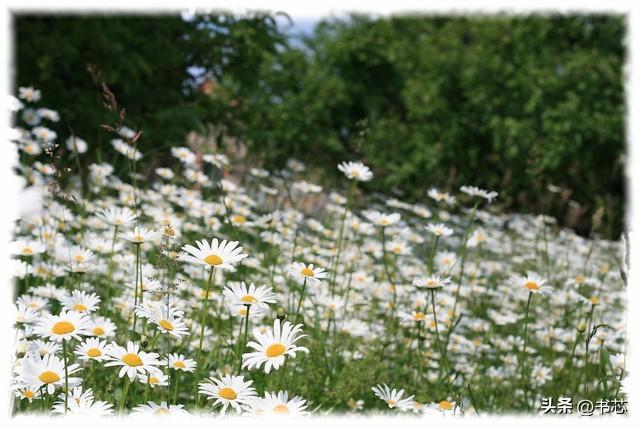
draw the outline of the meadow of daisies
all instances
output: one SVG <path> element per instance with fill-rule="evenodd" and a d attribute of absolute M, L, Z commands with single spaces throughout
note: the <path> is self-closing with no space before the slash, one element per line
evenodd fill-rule
<path fill-rule="evenodd" d="M 342 185 L 328 189 L 309 181 L 305 165 L 292 159 L 284 170 L 270 171 L 251 165 L 237 165 L 237 159 L 220 151 L 196 152 L 178 144 L 170 149 L 170 165 L 149 168 L 153 155 L 138 150 L 141 134 L 120 124 L 113 125 L 111 143 L 102 148 L 101 163 L 84 162 L 83 155 L 92 141 L 51 131 L 60 114 L 42 106 L 44 96 L 35 88 L 21 88 L 12 103 L 16 122 L 12 137 L 20 156 L 19 174 L 26 179 L 31 200 L 29 212 L 15 222 L 13 242 L 15 327 L 11 389 L 13 414 L 77 415 L 196 414 L 207 416 L 300 416 L 353 413 L 404 414 L 411 416 L 476 416 L 484 414 L 538 412 L 542 398 L 624 399 L 626 282 L 625 241 L 586 239 L 558 226 L 551 217 L 509 214 L 498 209 L 499 189 L 480 189 L 471 184 L 447 192 L 431 187 L 417 204 L 362 191 L 366 181 L 376 180 L 376 172 L 355 158 L 335 166 L 344 174 Z"/>

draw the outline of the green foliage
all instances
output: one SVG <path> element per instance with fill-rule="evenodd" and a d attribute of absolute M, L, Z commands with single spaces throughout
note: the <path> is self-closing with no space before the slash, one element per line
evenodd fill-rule
<path fill-rule="evenodd" d="M 500 202 L 510 209 L 550 214 L 585 233 L 592 227 L 591 216 L 599 208 L 605 209 L 602 233 L 615 237 L 622 228 L 624 214 L 624 101 L 623 76 L 625 20 L 618 16 L 419 17 L 397 16 L 382 20 L 364 16 L 322 22 L 300 43 L 290 43 L 272 15 L 256 14 L 247 16 L 207 15 L 186 21 L 176 17 L 18 17 L 17 22 L 18 83 L 42 87 L 50 106 L 59 110 L 75 133 L 94 143 L 106 137 L 94 124 L 105 122 L 97 83 L 106 81 L 144 134 L 141 147 L 144 153 L 163 154 L 173 144 L 181 144 L 189 130 L 205 131 L 212 124 L 248 146 L 254 159 L 268 167 L 282 166 L 288 157 L 296 157 L 319 169 L 329 185 L 337 175 L 336 164 L 342 160 L 359 159 L 370 165 L 378 177 L 367 188 L 378 190 L 402 189 L 406 197 L 420 200 L 430 186 L 452 189 L 468 183 L 500 191 Z M 206 97 L 196 87 L 205 74 L 216 86 Z M 546 188 L 549 183 L 564 189 L 560 202 L 552 202 Z M 94 63 L 99 74 L 93 80 L 86 68 Z"/>
<path fill-rule="evenodd" d="M 241 18 L 225 15 L 199 17 L 188 21 L 174 15 L 148 16 L 18 16 L 15 27 L 16 31 L 17 86 L 32 85 L 44 90 L 47 105 L 60 112 L 65 122 L 51 127 L 63 136 L 72 133 L 90 143 L 89 161 L 100 160 L 98 153 L 110 155 L 103 160 L 110 160 L 111 147 L 106 144 L 113 138 L 98 126 L 116 120 L 103 106 L 101 83 L 106 83 L 126 110 L 124 125 L 144 132 L 138 146 L 144 154 L 163 157 L 173 145 L 182 144 L 187 133 L 194 130 L 203 132 L 205 123 L 223 123 L 228 105 L 221 106 L 204 95 L 198 85 L 204 73 L 225 77 L 247 87 L 256 86 L 257 78 L 253 72 L 267 52 L 273 52 L 282 38 L 275 30 L 275 22 L 272 17 L 260 13 Z"/>
<path fill-rule="evenodd" d="M 378 177 L 369 188 L 384 190 L 398 186 L 408 196 L 420 200 L 429 186 L 451 188 L 470 183 L 500 191 L 502 203 L 515 209 L 550 213 L 560 217 L 568 213 L 567 203 L 550 207 L 544 195 L 549 183 L 566 189 L 568 197 L 582 205 L 582 216 L 571 223 L 584 231 L 590 227 L 590 217 L 596 209 L 604 205 L 610 232 L 619 232 L 623 216 L 624 100 L 623 96 L 624 24 L 622 18 L 609 16 L 507 17 L 393 17 L 385 20 L 356 15 L 349 20 L 322 22 L 306 42 L 311 55 L 302 56 L 296 51 L 278 57 L 278 72 L 263 71 L 268 89 L 280 95 L 281 102 L 273 103 L 265 95 L 242 120 L 248 123 L 246 137 L 253 141 L 252 149 L 280 161 L 292 154 L 332 170 L 341 159 L 360 158 L 372 167 Z M 367 137 L 362 145 L 355 136 L 363 119 L 367 125 Z"/>

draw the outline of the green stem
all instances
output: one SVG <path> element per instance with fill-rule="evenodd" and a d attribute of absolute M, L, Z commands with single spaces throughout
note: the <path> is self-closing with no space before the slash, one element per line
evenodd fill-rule
<path fill-rule="evenodd" d="M 467 243 L 470 230 L 472 224 L 474 220 L 478 204 L 476 203 L 473 208 L 469 220 L 465 229 L 464 235 L 461 248 L 461 266 L 458 278 L 457 288 L 456 288 L 454 304 L 452 312 L 452 319 L 455 319 L 456 311 L 459 299 L 459 293 L 464 271 L 465 264 L 467 255 Z M 447 336 L 447 345 L 448 343 L 450 334 L 451 330 Z"/>
<path fill-rule="evenodd" d="M 173 400 L 173 404 L 175 405 L 177 401 L 177 398 L 179 386 L 179 370 L 177 369 L 173 372 L 175 372 L 175 388 Z"/>
<path fill-rule="evenodd" d="M 335 282 L 337 274 L 337 268 L 341 253 L 345 227 L 346 218 L 351 204 L 352 193 L 355 187 L 357 181 L 353 180 L 348 188 L 347 198 L 341 220 L 338 238 L 337 243 L 337 250 L 336 255 L 332 263 L 332 267 L 330 284 L 331 296 L 334 297 L 335 286 Z"/>
<path fill-rule="evenodd" d="M 529 292 L 526 306 L 524 324 L 523 341 L 523 347 L 521 353 L 520 367 L 521 371 L 521 380 L 523 384 L 526 384 L 525 378 L 526 372 L 525 364 L 526 358 L 526 351 L 528 340 L 528 327 L 529 315 L 530 307 L 533 295 L 533 292 Z M 528 407 L 528 400 L 526 397 L 526 391 L 525 393 L 525 399 Z"/>
<path fill-rule="evenodd" d="M 65 378 L 65 414 L 67 413 L 68 407 L 68 395 L 69 391 L 68 380 L 68 362 L 67 349 L 66 340 L 62 339 L 63 349 L 64 364 Z"/>
<path fill-rule="evenodd" d="M 442 360 L 439 365 L 440 370 L 442 372 L 443 364 L 448 365 L 446 361 L 446 356 L 443 351 L 440 339 L 439 332 L 438 323 L 436 314 L 435 301 L 435 289 L 431 288 L 430 291 L 431 295 L 431 299 L 432 313 L 435 326 L 436 338 L 437 346 Z M 448 382 L 448 366 L 446 366 L 445 373 L 446 377 Z"/>
<path fill-rule="evenodd" d="M 588 318 L 588 324 L 586 332 L 585 348 L 584 365 L 584 374 L 585 376 L 584 381 L 585 391 L 585 395 L 588 395 L 589 391 L 589 379 L 588 375 L 589 371 L 588 367 L 589 357 L 589 346 L 592 334 L 591 327 L 595 306 L 596 305 L 592 304 Z"/>
<path fill-rule="evenodd" d="M 199 396 L 198 389 L 199 373 L 202 367 L 202 363 L 201 356 L 203 340 L 205 325 L 205 317 L 207 310 L 210 290 L 212 281 L 215 277 L 214 272 L 216 271 L 212 265 L 209 276 L 205 290 L 205 298 L 204 298 L 201 310 L 200 321 L 201 327 L 200 332 L 198 349 L 197 354 L 197 365 L 195 379 L 195 391 L 196 407 L 199 403 Z"/>
<path fill-rule="evenodd" d="M 136 329 L 137 317 L 136 308 L 138 304 L 138 291 L 139 275 L 140 253 L 140 244 L 135 244 L 136 250 L 136 257 L 135 270 L 136 268 L 135 276 L 135 280 L 134 303 L 134 310 L 133 327 L 131 332 L 132 340 Z"/>
<path fill-rule="evenodd" d="M 429 273 L 432 274 L 434 273 L 434 261 L 437 250 L 440 237 L 441 236 L 435 236 L 434 244 L 433 247 L 429 263 Z"/>
<path fill-rule="evenodd" d="M 244 330 L 244 334 L 238 354 L 239 361 L 238 370 L 239 371 L 241 371 L 242 367 L 242 351 L 245 347 L 247 342 L 248 329 L 249 321 L 249 316 L 251 305 L 249 304 L 245 304 L 246 309 L 245 322 Z"/>
<path fill-rule="evenodd" d="M 125 377 L 125 383 L 123 392 L 120 405 L 120 411 L 121 415 L 123 413 L 127 395 L 131 382 L 128 377 Z"/>
<path fill-rule="evenodd" d="M 393 293 L 393 297 L 391 311 L 391 316 L 393 322 L 395 318 L 395 316 L 397 297 L 396 287 L 393 281 L 389 269 L 387 261 L 385 227 L 381 228 L 382 239 L 383 261 L 384 270 L 386 275 L 389 282 L 392 287 Z"/>
<path fill-rule="evenodd" d="M 305 276 L 303 283 L 302 290 L 301 288 L 300 298 L 297 307 L 295 315 L 296 321 L 297 323 L 299 320 L 299 315 L 300 311 L 303 301 L 306 289 L 307 279 Z"/>

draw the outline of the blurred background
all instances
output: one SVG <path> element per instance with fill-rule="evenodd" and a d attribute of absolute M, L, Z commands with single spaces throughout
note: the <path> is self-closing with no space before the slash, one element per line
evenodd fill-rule
<path fill-rule="evenodd" d="M 271 169 L 283 167 L 291 157 L 305 162 L 316 182 L 329 186 L 341 182 L 336 164 L 344 160 L 361 160 L 373 168 L 376 178 L 364 187 L 415 202 L 425 198 L 428 187 L 453 190 L 468 183 L 499 192 L 499 207 L 515 212 L 548 214 L 582 234 L 617 238 L 625 225 L 625 125 L 624 76 L 626 19 L 622 16 L 608 15 L 456 16 L 402 16 L 379 18 L 363 15 L 297 20 L 282 13 L 270 13 L 187 15 L 96 15 L 15 15 L 15 86 L 33 86 L 43 91 L 42 105 L 60 111 L 61 121 L 50 127 L 66 138 L 72 133 L 90 143 L 83 162 L 109 161 L 115 155 L 109 143 L 113 137 L 98 125 L 113 121 L 103 106 L 101 83 L 105 82 L 126 110 L 125 126 L 144 131 L 139 146 L 146 158 L 143 172 L 152 177 L 153 168 L 175 162 L 169 148 L 199 140 L 211 141 L 208 150 L 233 151 L 247 164 Z"/>

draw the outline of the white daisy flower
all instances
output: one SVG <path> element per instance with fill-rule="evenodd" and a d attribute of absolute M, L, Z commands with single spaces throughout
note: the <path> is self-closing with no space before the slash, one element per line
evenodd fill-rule
<path fill-rule="evenodd" d="M 441 192 L 435 188 L 430 188 L 427 193 L 429 197 L 437 201 L 438 202 L 443 202 L 449 205 L 451 205 L 455 203 L 455 197 L 451 196 L 449 193 L 445 192 Z"/>
<path fill-rule="evenodd" d="M 376 211 L 366 211 L 362 213 L 372 223 L 381 227 L 385 227 L 396 224 L 400 221 L 400 214 L 397 213 L 387 214 Z"/>
<path fill-rule="evenodd" d="M 72 136 L 67 139 L 65 143 L 68 150 L 82 154 L 86 152 L 88 148 L 86 141 L 80 138 Z"/>
<path fill-rule="evenodd" d="M 256 397 L 256 392 L 254 388 L 250 387 L 253 382 L 252 380 L 244 381 L 244 376 L 236 376 L 226 375 L 219 379 L 212 377 L 205 382 L 199 384 L 199 393 L 206 395 L 208 400 L 214 400 L 213 406 L 222 405 L 222 413 L 225 413 L 229 405 L 239 413 L 241 409 L 241 405 L 247 404 Z"/>
<path fill-rule="evenodd" d="M 141 404 L 133 408 L 133 413 L 140 415 L 186 415 L 189 413 L 184 409 L 184 405 L 178 404 L 168 405 L 167 402 L 161 402 L 159 405 L 149 400 L 146 404 Z"/>
<path fill-rule="evenodd" d="M 153 241 L 159 237 L 158 233 L 156 231 L 137 226 L 132 230 L 127 231 L 121 234 L 125 239 L 135 244 L 141 244 L 146 242 Z"/>
<path fill-rule="evenodd" d="M 32 308 L 21 304 L 17 304 L 12 306 L 14 310 L 13 318 L 15 323 L 22 324 L 27 324 L 35 322 L 39 316 L 38 312 Z"/>
<path fill-rule="evenodd" d="M 431 233 L 435 236 L 440 238 L 444 237 L 448 237 L 452 235 L 454 231 L 450 228 L 441 223 L 438 224 L 428 224 L 425 228 Z"/>
<path fill-rule="evenodd" d="M 134 212 L 130 209 L 125 207 L 121 208 L 112 207 L 104 210 L 98 213 L 97 215 L 106 222 L 111 225 L 120 227 L 125 226 L 131 223 L 136 220 L 136 216 Z"/>
<path fill-rule="evenodd" d="M 446 414 L 454 414 L 456 407 L 456 402 L 444 399 L 439 402 L 433 402 L 428 405 L 429 408 L 435 411 Z"/>
<path fill-rule="evenodd" d="M 107 347 L 107 342 L 101 340 L 97 338 L 87 338 L 85 341 L 77 345 L 75 349 L 75 353 L 80 360 L 94 360 L 100 362 L 106 359 L 107 357 L 106 351 Z"/>
<path fill-rule="evenodd" d="M 155 170 L 156 174 L 162 178 L 169 180 L 173 178 L 174 177 L 174 173 L 171 169 L 167 168 L 156 168 Z"/>
<path fill-rule="evenodd" d="M 12 254 L 16 255 L 29 257 L 40 254 L 46 251 L 46 246 L 38 241 L 33 240 L 31 241 L 21 240 L 19 241 L 12 242 Z"/>
<path fill-rule="evenodd" d="M 139 350 L 139 344 L 128 342 L 126 348 L 113 344 L 107 347 L 107 356 L 110 361 L 105 364 L 106 367 L 115 366 L 121 366 L 118 376 L 121 378 L 126 374 L 132 382 L 138 373 L 145 373 L 161 363 L 158 359 L 158 353 L 149 353 Z"/>
<path fill-rule="evenodd" d="M 182 312 L 177 312 L 173 309 L 166 310 L 166 306 L 162 305 L 161 307 L 157 307 L 151 311 L 150 316 L 147 316 L 150 322 L 157 325 L 160 332 L 169 334 L 177 338 L 181 338 L 181 337 L 189 334 L 189 330 L 182 317 L 177 314 Z"/>
<path fill-rule="evenodd" d="M 161 387 L 165 387 L 169 385 L 168 381 L 169 377 L 163 373 L 160 369 L 150 369 L 147 374 L 138 374 L 137 377 L 139 381 L 143 384 L 147 384 L 151 386 L 151 388 L 155 388 L 157 386 Z"/>
<path fill-rule="evenodd" d="M 263 310 L 268 310 L 268 304 L 276 303 L 276 296 L 272 291 L 273 288 L 265 285 L 257 287 L 252 282 L 248 288 L 244 281 L 240 283 L 234 283 L 229 285 L 224 289 L 223 293 L 228 300 L 231 306 L 242 305 L 248 305 Z"/>
<path fill-rule="evenodd" d="M 350 161 L 348 162 L 343 162 L 338 165 L 338 168 L 348 179 L 366 182 L 373 178 L 373 174 L 369 167 L 360 162 L 354 162 Z"/>
<path fill-rule="evenodd" d="M 66 295 L 59 298 L 60 301 L 64 310 L 69 311 L 75 311 L 81 313 L 89 313 L 94 311 L 98 308 L 101 298 L 94 293 L 89 293 L 79 290 L 73 290 L 70 296 Z"/>
<path fill-rule="evenodd" d="M 396 408 L 402 411 L 412 410 L 414 405 L 413 395 L 403 398 L 404 390 L 389 389 L 389 385 L 383 384 L 372 387 L 374 394 L 387 403 L 389 408 Z"/>
<path fill-rule="evenodd" d="M 498 193 L 494 191 L 489 191 L 473 186 L 461 186 L 460 189 L 462 192 L 467 194 L 471 196 L 483 198 L 487 200 L 490 204 L 498 195 Z"/>
<path fill-rule="evenodd" d="M 115 150 L 126 157 L 131 160 L 137 161 L 143 157 L 142 153 L 133 146 L 129 144 L 121 139 L 112 139 L 111 143 Z"/>
<path fill-rule="evenodd" d="M 25 306 L 37 312 L 45 308 L 48 302 L 48 299 L 33 295 L 22 295 L 16 300 L 16 304 Z M 54 287 L 56 294 L 59 289 Z M 56 295 L 51 295 L 52 299 Z"/>
<path fill-rule="evenodd" d="M 14 392 L 15 396 L 23 400 L 27 400 L 30 402 L 37 398 L 42 398 L 41 394 L 41 390 L 37 387 L 33 386 L 27 386 L 25 387 L 17 387 Z"/>
<path fill-rule="evenodd" d="M 238 241 L 229 241 L 223 240 L 220 242 L 215 237 L 210 243 L 206 240 L 196 241 L 197 248 L 191 245 L 186 245 L 181 249 L 188 254 L 181 254 L 180 259 L 187 262 L 208 266 L 215 268 L 227 269 L 231 268 L 234 263 L 239 262 L 248 255 L 243 253 Z"/>
<path fill-rule="evenodd" d="M 618 369 L 624 371 L 625 367 L 625 357 L 624 353 L 615 353 L 617 354 L 613 354 L 609 355 L 609 358 L 610 362 L 615 369 Z"/>
<path fill-rule="evenodd" d="M 314 267 L 314 264 L 306 264 L 298 262 L 294 262 L 289 268 L 288 271 L 289 275 L 293 277 L 297 281 L 302 284 L 305 280 L 310 283 L 315 284 L 319 284 L 321 280 L 322 280 L 328 277 L 328 273 L 322 268 L 318 267 Z"/>
<path fill-rule="evenodd" d="M 48 341 L 37 339 L 29 342 L 28 351 L 30 352 L 39 354 L 40 356 L 44 356 L 50 354 L 55 354 L 62 349 L 61 344 L 55 341 Z"/>
<path fill-rule="evenodd" d="M 309 415 L 307 408 L 306 400 L 298 396 L 289 398 L 287 390 L 276 392 L 265 392 L 265 396 L 261 398 L 260 397 L 253 399 L 245 409 L 247 414 L 258 416 L 283 416 L 296 417 Z"/>
<path fill-rule="evenodd" d="M 21 362 L 16 368 L 16 382 L 22 386 L 33 387 L 39 388 L 44 386 L 49 394 L 53 394 L 56 388 L 64 386 L 65 382 L 65 369 L 63 360 L 52 354 L 43 356 L 33 353 L 29 353 L 19 361 Z M 68 374 L 71 375 L 79 370 L 79 365 L 72 364 L 67 367 Z M 70 386 L 76 385 L 80 383 L 82 379 L 75 377 L 69 377 L 68 382 Z"/>
<path fill-rule="evenodd" d="M 49 314 L 44 316 L 35 328 L 34 331 L 37 335 L 48 338 L 55 341 L 75 339 L 81 340 L 80 335 L 87 335 L 89 331 L 90 320 L 85 314 L 75 311 L 62 312 L 58 315 L 53 315 Z"/>
<path fill-rule="evenodd" d="M 115 336 L 116 326 L 111 319 L 104 317 L 99 316 L 95 316 L 90 323 L 89 327 L 89 331 L 88 335 L 94 336 L 102 338 L 113 337 Z"/>
<path fill-rule="evenodd" d="M 450 284 L 451 280 L 450 278 L 438 275 L 431 275 L 424 278 L 418 278 L 414 279 L 412 283 L 415 287 L 419 288 L 436 289 Z"/>
<path fill-rule="evenodd" d="M 20 87 L 18 91 L 18 97 L 28 102 L 38 102 L 41 98 L 41 91 L 34 88 L 30 86 L 28 87 Z"/>
<path fill-rule="evenodd" d="M 83 392 L 81 387 L 74 387 L 69 394 L 66 400 L 64 394 L 59 395 L 59 400 L 53 404 L 52 412 L 55 413 L 79 416 L 95 417 L 113 415 L 113 404 L 105 401 L 95 401 L 92 389 L 89 389 Z"/>
<path fill-rule="evenodd" d="M 530 273 L 525 276 L 520 276 L 512 277 L 511 282 L 516 286 L 522 287 L 532 293 L 546 294 L 551 291 L 545 284 L 547 281 L 535 273 Z"/>
<path fill-rule="evenodd" d="M 167 356 L 169 367 L 176 370 L 180 371 L 189 372 L 193 372 L 197 366 L 196 362 L 192 359 L 188 359 L 183 356 L 185 355 L 173 353 Z"/>
<path fill-rule="evenodd" d="M 265 373 L 269 373 L 273 369 L 278 369 L 285 361 L 285 356 L 295 357 L 298 351 L 309 353 L 308 348 L 295 346 L 295 342 L 307 335 L 300 335 L 302 326 L 301 324 L 294 326 L 286 320 L 281 328 L 280 319 L 275 319 L 273 329 L 267 329 L 266 332 L 261 332 L 259 328 L 255 328 L 252 333 L 257 342 L 251 341 L 246 345 L 258 351 L 242 354 L 243 361 L 242 366 L 250 369 L 259 368 L 264 364 L 264 369 Z"/>

